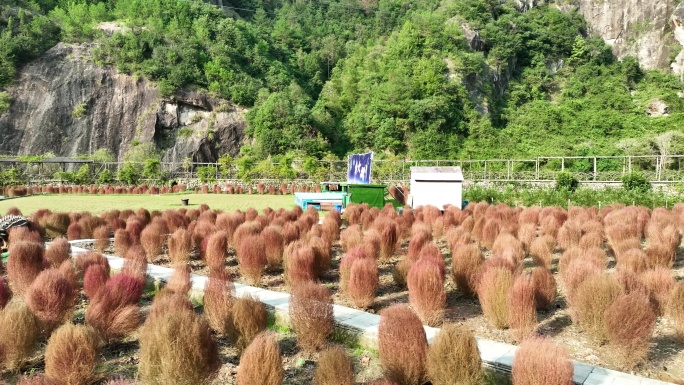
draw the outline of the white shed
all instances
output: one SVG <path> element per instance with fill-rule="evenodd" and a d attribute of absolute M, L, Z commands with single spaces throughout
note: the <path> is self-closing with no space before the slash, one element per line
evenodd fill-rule
<path fill-rule="evenodd" d="M 432 205 L 442 210 L 448 205 L 452 205 L 461 208 L 462 204 L 462 195 L 463 175 L 460 167 L 410 167 L 411 176 L 409 204 L 413 207 Z"/>

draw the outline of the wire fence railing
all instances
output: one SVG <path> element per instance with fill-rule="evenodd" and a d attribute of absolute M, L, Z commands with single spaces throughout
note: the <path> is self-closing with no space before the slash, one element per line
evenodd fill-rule
<path fill-rule="evenodd" d="M 437 167 L 456 166 L 460 167 L 467 182 L 554 182 L 560 172 L 568 172 L 583 183 L 615 183 L 631 172 L 639 172 L 653 183 L 684 183 L 684 155 L 648 155 L 643 156 L 590 156 L 538 157 L 531 159 L 445 160 L 374 160 L 372 166 L 372 181 L 379 183 L 408 184 L 410 180 L 410 168 L 416 166 L 433 166 Z M 241 170 L 237 163 L 160 162 L 158 171 L 168 179 L 179 180 L 205 179 L 220 181 L 275 183 L 316 183 L 325 181 L 342 182 L 347 180 L 347 160 L 320 160 L 312 167 L 301 160 L 295 160 L 285 167 L 277 163 L 264 164 L 260 163 L 248 170 Z M 60 182 L 56 176 L 61 171 L 74 171 L 88 163 L 89 172 L 95 176 L 107 170 L 115 177 L 126 162 L 96 162 L 70 161 L 62 157 L 61 161 L 35 160 L 29 161 L 13 160 L 0 162 L 0 170 L 15 169 L 24 179 L 33 183 Z"/>

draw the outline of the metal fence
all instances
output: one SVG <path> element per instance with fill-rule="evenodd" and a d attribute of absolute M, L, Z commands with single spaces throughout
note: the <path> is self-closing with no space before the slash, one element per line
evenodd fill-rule
<path fill-rule="evenodd" d="M 465 180 L 475 182 L 553 182 L 560 172 L 569 172 L 582 182 L 593 183 L 618 183 L 623 176 L 631 172 L 639 172 L 653 183 L 675 183 L 684 182 L 684 155 L 675 155 L 659 156 L 595 156 L 539 157 L 531 159 L 444 160 L 373 160 L 372 175 L 373 182 L 404 184 L 408 184 L 410 180 L 410 168 L 414 166 L 457 166 L 461 167 Z M 347 180 L 347 160 L 331 161 L 322 160 L 317 162 L 314 172 L 306 172 L 303 161 L 295 159 L 290 167 L 294 176 L 283 177 L 279 170 L 283 169 L 278 163 L 271 163 L 266 166 L 262 163 L 242 175 L 237 164 L 201 163 L 184 162 L 180 163 L 162 162 L 160 168 L 170 179 L 186 180 L 198 179 L 200 169 L 208 176 L 215 180 L 240 182 L 245 181 L 271 183 L 287 182 L 314 183 L 325 181 L 339 182 Z M 115 176 L 124 162 L 101 163 L 85 161 L 71 162 L 62 158 L 58 163 L 53 160 L 0 162 L 0 169 L 14 168 L 20 172 L 24 179 L 34 183 L 45 182 L 56 182 L 55 175 L 60 171 L 74 171 L 88 163 L 91 174 L 96 175 L 107 169 Z"/>

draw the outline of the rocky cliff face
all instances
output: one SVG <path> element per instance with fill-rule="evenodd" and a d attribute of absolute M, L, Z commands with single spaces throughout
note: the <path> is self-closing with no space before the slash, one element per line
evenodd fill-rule
<path fill-rule="evenodd" d="M 557 6 L 564 10 L 577 9 L 585 18 L 589 26 L 589 32 L 601 37 L 612 46 L 617 57 L 622 58 L 629 55 L 636 57 L 644 68 L 651 69 L 669 69 L 671 64 L 671 51 L 681 49 L 674 37 L 672 25 L 670 21 L 676 7 L 676 0 L 564 0 L 555 2 Z M 527 7 L 537 2 L 532 0 L 515 0 Z"/>
<path fill-rule="evenodd" d="M 234 156 L 238 151 L 246 124 L 244 116 L 246 111 L 227 102 L 192 92 L 182 92 L 170 99 L 161 98 L 156 88 L 145 80 L 117 73 L 115 69 L 100 67 L 89 60 L 90 47 L 86 45 L 70 46 L 61 43 L 51 49 L 42 57 L 23 68 L 18 79 L 9 91 L 12 101 L 11 109 L 0 117 L 0 154 L 36 155 L 51 152 L 59 156 L 72 156 L 91 153 L 100 148 L 108 148 L 121 159 L 129 147 L 136 142 L 154 142 L 163 153 L 164 161 L 181 162 L 188 157 L 199 162 L 211 162 L 227 152 Z"/>

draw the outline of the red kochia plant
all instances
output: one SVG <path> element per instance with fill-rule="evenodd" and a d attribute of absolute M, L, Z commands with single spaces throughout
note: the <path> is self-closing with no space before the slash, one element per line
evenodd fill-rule
<path fill-rule="evenodd" d="M 169 258 L 173 264 L 188 262 L 190 258 L 189 254 L 191 249 L 191 237 L 190 233 L 186 230 L 181 228 L 176 230 L 168 241 L 168 250 Z"/>
<path fill-rule="evenodd" d="M 8 280 L 12 289 L 15 294 L 23 294 L 42 270 L 44 266 L 44 259 L 43 261 L 44 250 L 42 244 L 33 242 L 17 241 L 10 244 L 9 251 L 10 256 L 6 266 Z"/>
<path fill-rule="evenodd" d="M 91 265 L 100 265 L 104 267 L 109 274 L 110 269 L 108 261 L 102 254 L 93 251 L 89 251 L 84 254 L 80 254 L 74 259 L 75 265 L 81 276 L 84 274 Z"/>
<path fill-rule="evenodd" d="M 609 341 L 617 351 L 617 358 L 628 366 L 632 367 L 641 362 L 646 358 L 650 345 L 650 340 L 656 320 L 656 316 L 652 308 L 647 295 L 639 292 L 634 292 L 619 297 L 605 310 L 605 330 Z"/>
<path fill-rule="evenodd" d="M 4 308 L 11 299 L 12 297 L 12 293 L 6 280 L 1 277 L 0 278 L 0 309 Z"/>
<path fill-rule="evenodd" d="M 356 307 L 362 308 L 366 308 L 372 305 L 378 285 L 379 278 L 378 275 L 378 268 L 376 262 L 373 258 L 361 258 L 353 261 L 349 270 L 349 278 L 347 283 L 345 292 L 352 301 Z"/>
<path fill-rule="evenodd" d="M 226 259 L 228 247 L 228 236 L 223 232 L 216 232 L 209 237 L 205 257 L 206 264 L 211 269 L 223 269 Z"/>
<path fill-rule="evenodd" d="M 543 267 L 538 266 L 531 269 L 531 275 L 534 282 L 535 290 L 535 303 L 537 309 L 549 309 L 556 297 L 557 291 L 557 287 L 556 282 L 551 271 Z"/>
<path fill-rule="evenodd" d="M 409 245 L 407 257 L 414 262 L 418 259 L 420 252 L 424 246 L 430 242 L 432 236 L 427 232 L 421 231 L 414 234 L 409 241 Z"/>
<path fill-rule="evenodd" d="M 138 304 L 143 292 L 144 283 L 138 279 L 123 273 L 119 273 L 108 280 L 103 290 L 99 291 L 86 309 L 85 320 L 87 324 L 95 329 L 102 340 L 108 342 L 123 338 L 138 328 L 142 318 Z"/>
<path fill-rule="evenodd" d="M 355 385 L 352 363 L 344 348 L 340 346 L 331 346 L 323 351 L 319 357 L 314 378 L 314 385 Z"/>
<path fill-rule="evenodd" d="M 41 332 L 39 323 L 36 317 L 29 308 L 23 301 L 14 299 L 0 313 L 0 345 L 2 353 L 2 368 L 9 370 L 14 370 L 19 368 L 32 357 L 35 350 L 41 338 Z"/>
<path fill-rule="evenodd" d="M 477 245 L 458 245 L 453 249 L 452 256 L 452 278 L 459 291 L 468 296 L 472 296 L 476 293 L 477 276 L 477 272 L 484 260 L 482 253 Z"/>
<path fill-rule="evenodd" d="M 263 332 L 256 337 L 242 355 L 237 375 L 237 385 L 251 385 L 255 384 L 266 385 L 281 385 L 284 377 L 284 372 L 282 364 L 281 352 L 275 334 L 271 332 Z"/>
<path fill-rule="evenodd" d="M 315 351 L 320 349 L 326 345 L 327 338 L 332 334 L 334 320 L 331 294 L 327 288 L 313 282 L 310 282 L 299 285 L 293 289 L 289 307 L 290 320 L 297 337 L 297 343 L 304 351 Z"/>
<path fill-rule="evenodd" d="M 315 280 L 316 274 L 316 262 L 314 250 L 308 245 L 301 241 L 296 241 L 287 246 L 284 253 L 285 278 L 287 283 L 291 286 L 295 286 L 302 283 Z"/>
<path fill-rule="evenodd" d="M 131 246 L 132 242 L 131 237 L 128 231 L 124 229 L 117 229 L 114 235 L 114 247 L 115 253 L 119 256 L 124 257 Z"/>
<path fill-rule="evenodd" d="M 99 361 L 98 353 L 98 342 L 97 335 L 92 328 L 81 325 L 65 324 L 56 330 L 51 336 L 47 344 L 45 355 L 45 373 L 48 378 L 58 384 L 71 385 L 92 384 L 96 379 L 95 369 Z"/>
<path fill-rule="evenodd" d="M 95 240 L 95 249 L 100 252 L 104 252 L 109 247 L 110 229 L 105 225 L 96 227 L 93 232 L 93 236 Z"/>
<path fill-rule="evenodd" d="M 109 271 L 103 266 L 98 264 L 89 266 L 85 272 L 83 280 L 83 290 L 87 298 L 92 299 L 102 287 L 104 287 L 109 277 Z"/>
<path fill-rule="evenodd" d="M 53 240 L 48 247 L 45 252 L 45 259 L 49 262 L 52 267 L 59 267 L 65 260 L 69 259 L 70 255 L 70 251 L 71 247 L 66 238 L 60 237 Z"/>
<path fill-rule="evenodd" d="M 140 241 L 146 253 L 147 258 L 148 262 L 152 262 L 162 251 L 162 248 L 164 243 L 164 239 L 161 228 L 155 224 L 151 224 L 144 228 L 140 235 Z"/>
<path fill-rule="evenodd" d="M 533 333 L 536 325 L 536 312 L 535 295 L 536 290 L 534 278 L 528 274 L 524 274 L 517 277 L 508 298 L 508 306 L 509 310 L 508 321 L 509 325 L 513 330 L 514 337 L 517 341 L 521 341 Z"/>
<path fill-rule="evenodd" d="M 189 265 L 185 264 L 176 264 L 173 269 L 173 273 L 167 283 L 166 288 L 167 289 L 177 294 L 188 295 L 192 287 L 191 278 L 191 269 Z"/>
<path fill-rule="evenodd" d="M 638 277 L 648 290 L 651 301 L 655 306 L 656 313 L 659 315 L 663 314 L 666 307 L 669 301 L 672 290 L 674 288 L 675 282 L 670 269 L 662 267 L 656 267 L 655 269 L 647 270 Z"/>
<path fill-rule="evenodd" d="M 81 239 L 81 231 L 82 233 L 81 224 L 80 226 L 77 222 L 71 223 L 67 229 L 67 238 L 71 241 L 75 240 L 76 239 Z"/>
<path fill-rule="evenodd" d="M 492 267 L 486 269 L 482 275 L 478 285 L 478 297 L 484 314 L 492 325 L 497 328 L 504 328 L 508 326 L 508 318 L 509 314 L 508 301 L 508 295 L 514 283 L 514 278 L 510 270 L 504 267 Z"/>
<path fill-rule="evenodd" d="M 45 331 L 48 333 L 68 318 L 73 311 L 73 307 L 75 303 L 75 291 L 71 283 L 63 275 L 58 269 L 51 268 L 40 273 L 25 294 L 27 304 L 32 311 L 37 317 Z"/>
<path fill-rule="evenodd" d="M 398 238 L 398 228 L 396 224 L 393 220 L 387 220 L 381 222 L 380 230 L 381 240 L 380 258 L 386 261 L 390 259 L 394 254 L 396 250 L 397 246 Z"/>
<path fill-rule="evenodd" d="M 684 281 L 679 281 L 675 286 L 672 292 L 668 306 L 667 313 L 674 323 L 676 328 L 680 335 L 684 335 Z"/>
<path fill-rule="evenodd" d="M 424 379 L 426 370 L 427 340 L 421 321 L 407 305 L 393 305 L 382 310 L 378 334 L 378 346 L 381 365 L 385 377 L 400 385 L 413 385 L 421 383 Z"/>
<path fill-rule="evenodd" d="M 444 288 L 444 278 L 438 265 L 432 261 L 422 258 L 413 264 L 408 273 L 407 282 L 409 294 L 409 302 L 423 322 L 431 326 L 436 326 L 441 323 L 444 315 L 444 310 L 446 303 L 446 292 Z"/>
<path fill-rule="evenodd" d="M 284 247 L 284 240 L 281 228 L 274 226 L 268 226 L 262 231 L 261 236 L 264 241 L 268 267 L 272 269 L 282 266 Z"/>
<path fill-rule="evenodd" d="M 140 354 L 139 375 L 144 383 L 157 385 L 168 384 L 200 384 L 209 383 L 211 379 L 217 372 L 221 365 L 217 344 L 212 338 L 210 330 L 204 318 L 181 304 L 170 311 L 157 311 L 154 316 L 149 316 L 140 331 Z"/>
<path fill-rule="evenodd" d="M 366 249 L 360 246 L 354 248 L 350 250 L 345 254 L 343 256 L 340 263 L 340 280 L 339 278 L 341 290 L 345 291 L 349 280 L 349 276 L 351 267 L 353 263 L 356 259 L 368 258 L 372 258 Z"/>
<path fill-rule="evenodd" d="M 618 281 L 610 275 L 604 274 L 596 274 L 589 277 L 581 283 L 577 289 L 575 300 L 572 305 L 572 309 L 576 314 L 576 318 L 581 326 L 592 334 L 594 338 L 600 341 L 605 337 L 605 328 L 604 324 L 605 312 L 622 293 L 622 287 Z"/>
<path fill-rule="evenodd" d="M 237 299 L 233 305 L 232 312 L 232 322 L 234 329 L 233 341 L 240 351 L 244 350 L 260 332 L 267 328 L 268 314 L 263 303 L 247 295 Z"/>
<path fill-rule="evenodd" d="M 535 337 L 527 340 L 521 344 L 515 354 L 512 369 L 512 379 L 514 385 L 572 385 L 574 368 L 567 351 L 556 345 L 551 340 Z"/>
<path fill-rule="evenodd" d="M 254 284 L 258 283 L 261 278 L 267 262 L 265 246 L 261 237 L 257 235 L 250 236 L 246 236 L 240 243 L 237 254 L 241 274 L 248 279 L 248 281 Z"/>
<path fill-rule="evenodd" d="M 204 313 L 208 321 L 211 328 L 218 333 L 228 335 L 232 330 L 232 316 L 231 312 L 232 306 L 235 300 L 234 295 L 234 286 L 230 279 L 230 275 L 228 271 L 224 270 L 216 270 L 211 272 L 204 290 Z"/>
<path fill-rule="evenodd" d="M 449 385 L 453 384 L 468 385 L 480 385 L 484 375 L 480 355 L 475 337 L 472 332 L 462 325 L 445 324 L 429 348 L 427 360 L 427 369 L 428 375 L 433 385 Z"/>

